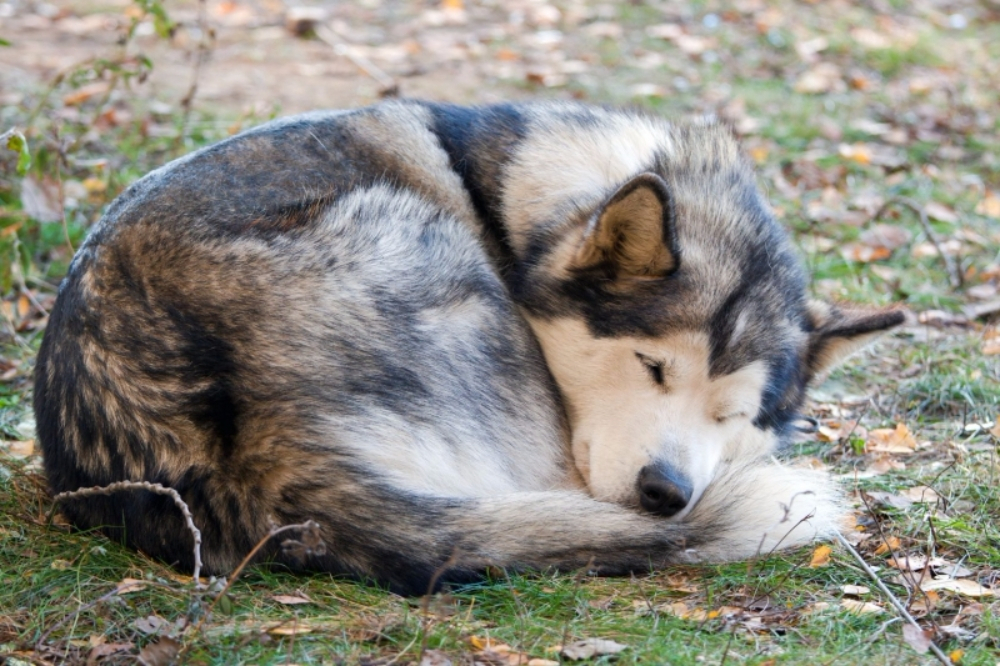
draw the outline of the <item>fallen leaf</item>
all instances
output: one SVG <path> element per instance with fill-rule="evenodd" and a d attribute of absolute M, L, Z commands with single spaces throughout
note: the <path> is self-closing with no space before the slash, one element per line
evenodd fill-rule
<path fill-rule="evenodd" d="M 966 579 L 947 579 L 943 580 L 933 580 L 921 582 L 920 586 L 923 591 L 940 590 L 953 592 L 968 597 L 986 597 L 995 595 L 995 591 L 980 584 L 978 582 Z"/>
<path fill-rule="evenodd" d="M 170 622 L 156 615 L 151 615 L 146 617 L 137 619 L 133 622 L 133 626 L 141 632 L 147 634 L 155 634 L 161 631 L 164 627 L 168 627 L 172 626 Z"/>
<path fill-rule="evenodd" d="M 861 243 L 849 243 L 841 247 L 841 254 L 846 260 L 861 263 L 869 263 L 886 259 L 890 257 L 892 253 L 891 249 L 881 246 L 872 246 Z"/>
<path fill-rule="evenodd" d="M 297 605 L 313 603 L 312 600 L 304 595 L 272 595 L 270 598 L 279 603 L 287 605 Z"/>
<path fill-rule="evenodd" d="M 960 649 L 956 649 L 949 653 L 949 659 L 952 663 L 957 664 L 959 663 L 964 655 L 964 651 Z"/>
<path fill-rule="evenodd" d="M 817 64 L 802 74 L 796 81 L 794 85 L 794 91 L 805 94 L 817 94 L 826 93 L 832 90 L 845 87 L 840 68 L 831 63 L 823 62 Z"/>
<path fill-rule="evenodd" d="M 938 578 L 942 576 L 946 578 L 963 578 L 973 575 L 973 571 L 958 563 L 951 562 L 941 557 L 934 557 L 928 563 L 934 570 Z"/>
<path fill-rule="evenodd" d="M 838 148 L 838 154 L 843 158 L 865 165 L 872 163 L 872 151 L 869 146 L 863 143 L 857 143 L 853 144 L 840 144 Z"/>
<path fill-rule="evenodd" d="M 995 421 L 994 427 L 988 432 L 996 438 L 1000 440 L 1000 414 L 998 414 Z"/>
<path fill-rule="evenodd" d="M 98 660 L 116 653 L 128 651 L 134 648 L 134 644 L 129 641 L 124 643 L 102 643 L 94 646 L 87 655 L 87 663 L 92 663 Z"/>
<path fill-rule="evenodd" d="M 874 552 L 876 556 L 885 554 L 892 550 L 899 549 L 901 544 L 899 538 L 895 536 L 889 536 L 881 542 Z"/>
<path fill-rule="evenodd" d="M 809 566 L 811 568 L 817 568 L 829 564 L 832 552 L 832 548 L 827 545 L 819 545 L 814 551 Z"/>
<path fill-rule="evenodd" d="M 894 429 L 885 428 L 870 430 L 866 450 L 870 452 L 897 453 L 911 453 L 917 449 L 917 442 L 905 424 L 899 422 Z"/>
<path fill-rule="evenodd" d="M 130 578 L 124 578 L 116 587 L 115 593 L 119 595 L 127 594 L 140 591 L 147 588 L 146 581 Z"/>
<path fill-rule="evenodd" d="M 859 614 L 880 613 L 886 612 L 883 608 L 871 602 L 864 602 L 859 600 L 847 599 L 842 599 L 840 603 L 841 607 L 853 613 Z"/>
<path fill-rule="evenodd" d="M 891 557 L 887 560 L 887 564 L 902 571 L 920 572 L 927 566 L 928 561 L 926 557 L 922 555 L 913 555 L 903 556 L 900 555 Z"/>
<path fill-rule="evenodd" d="M 35 454 L 34 445 L 34 440 L 26 440 L 22 441 L 16 440 L 14 441 L 6 441 L 0 442 L 0 448 L 5 449 L 8 454 L 17 457 L 27 457 Z"/>
<path fill-rule="evenodd" d="M 870 589 L 864 586 L 847 584 L 840 587 L 844 594 L 855 596 L 865 595 L 870 593 Z"/>
<path fill-rule="evenodd" d="M 41 223 L 63 221 L 63 205 L 60 199 L 60 190 L 58 182 L 48 178 L 40 180 L 29 174 L 21 181 L 21 201 L 24 211 L 32 218 Z"/>
<path fill-rule="evenodd" d="M 923 207 L 929 218 L 942 222 L 955 224 L 959 221 L 959 215 L 951 208 L 938 202 L 930 201 Z"/>
<path fill-rule="evenodd" d="M 563 647 L 561 654 L 568 659 L 577 660 L 589 659 L 595 656 L 609 655 L 616 654 L 626 649 L 627 645 L 620 644 L 612 640 L 597 638 L 588 638 Z"/>
<path fill-rule="evenodd" d="M 67 106 L 77 106 L 98 95 L 102 95 L 108 91 L 109 87 L 109 83 L 105 81 L 97 81 L 80 87 L 76 90 L 65 95 L 62 102 Z"/>
<path fill-rule="evenodd" d="M 552 660 L 540 658 L 533 658 L 528 660 L 527 666 L 559 666 L 560 662 Z"/>
<path fill-rule="evenodd" d="M 1000 195 L 992 191 L 988 191 L 984 197 L 975 208 L 975 213 L 994 218 L 1000 218 Z"/>
<path fill-rule="evenodd" d="M 873 225 L 859 236 L 859 240 L 864 244 L 873 247 L 881 247 L 891 251 L 906 245 L 911 241 L 913 234 L 903 227 L 882 223 Z"/>
<path fill-rule="evenodd" d="M 906 643 L 911 647 L 919 654 L 924 654 L 929 651 L 932 641 L 932 634 L 927 631 L 908 623 L 903 625 L 903 637 Z"/>
<path fill-rule="evenodd" d="M 907 497 L 887 492 L 879 491 L 870 491 L 865 494 L 878 505 L 903 510 L 907 510 L 913 505 L 913 501 Z"/>
<path fill-rule="evenodd" d="M 169 637 L 162 637 L 157 640 L 146 645 L 140 652 L 137 659 L 139 663 L 145 666 L 168 666 L 174 663 L 181 646 L 177 640 Z"/>
<path fill-rule="evenodd" d="M 267 633 L 274 636 L 290 636 L 310 633 L 315 629 L 310 625 L 303 622 L 293 622 L 289 623 L 285 623 L 265 629 Z"/>
<path fill-rule="evenodd" d="M 453 663 L 449 656 L 442 651 L 430 649 L 424 651 L 423 656 L 420 661 L 420 666 L 452 666 Z"/>

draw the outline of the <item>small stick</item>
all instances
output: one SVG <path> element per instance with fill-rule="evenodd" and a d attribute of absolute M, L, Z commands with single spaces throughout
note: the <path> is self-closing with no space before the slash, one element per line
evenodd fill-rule
<path fill-rule="evenodd" d="M 284 532 L 297 529 L 302 530 L 318 530 L 319 526 L 315 521 L 308 520 L 304 523 L 287 525 L 279 527 L 272 527 L 264 537 L 260 539 L 247 555 L 243 559 L 228 578 L 220 592 L 215 596 L 209 606 L 201 616 L 198 623 L 194 627 L 188 640 L 197 635 L 205 621 L 214 608 L 238 578 L 247 565 L 251 562 L 255 555 L 274 537 Z M 191 644 L 186 641 L 181 653 Z"/>
<path fill-rule="evenodd" d="M 858 552 L 838 530 L 836 535 L 840 543 L 848 550 L 894 607 L 903 619 L 921 631 L 923 630 L 906 608 L 886 586 Z M 930 649 L 938 660 L 943 664 L 951 666 L 952 662 L 948 658 L 935 643 L 931 642 Z"/>
<path fill-rule="evenodd" d="M 367 58 L 357 53 L 347 45 L 343 43 L 333 31 L 324 26 L 317 26 L 315 33 L 318 38 L 332 48 L 337 55 L 348 58 L 351 62 L 379 84 L 383 96 L 392 96 L 398 93 L 399 86 L 396 81 Z"/>
<path fill-rule="evenodd" d="M 202 565 L 201 552 L 202 536 L 200 530 L 195 526 L 190 509 L 175 489 L 166 487 L 158 483 L 152 483 L 145 481 L 120 481 L 104 486 L 97 486 L 59 493 L 53 497 L 54 504 L 63 500 L 99 495 L 109 495 L 120 490 L 143 489 L 154 493 L 171 497 L 176 505 L 183 515 L 194 540 L 193 554 L 194 558 L 193 575 L 196 589 L 201 589 L 200 572 Z"/>
<path fill-rule="evenodd" d="M 926 212 L 923 207 L 912 200 L 904 197 L 894 197 L 883 204 L 872 217 L 872 221 L 878 220 L 892 205 L 900 205 L 909 209 L 917 214 L 925 233 L 944 263 L 949 276 L 952 289 L 956 290 L 964 286 L 964 276 L 957 263 L 953 258 L 946 254 L 930 226 Z"/>

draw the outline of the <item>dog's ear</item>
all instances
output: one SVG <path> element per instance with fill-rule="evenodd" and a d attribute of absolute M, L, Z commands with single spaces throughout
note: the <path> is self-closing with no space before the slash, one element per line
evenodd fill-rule
<path fill-rule="evenodd" d="M 905 313 L 897 308 L 874 309 L 845 305 L 833 305 L 818 301 L 810 301 L 807 308 L 812 330 L 809 335 L 807 365 L 810 377 L 821 377 L 853 353 L 861 349 L 885 331 L 903 323 L 905 319 Z"/>
<path fill-rule="evenodd" d="M 589 221 L 583 240 L 573 263 L 574 269 L 583 270 L 604 266 L 610 267 L 616 276 L 651 277 L 663 277 L 677 270 L 680 259 L 675 240 L 673 205 L 667 184 L 660 176 L 652 173 L 643 173 L 633 178 L 619 188 L 595 213 Z"/>

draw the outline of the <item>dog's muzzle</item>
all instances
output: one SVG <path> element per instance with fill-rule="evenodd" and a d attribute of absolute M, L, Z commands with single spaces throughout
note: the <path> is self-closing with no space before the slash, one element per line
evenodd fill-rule
<path fill-rule="evenodd" d="M 644 466 L 638 476 L 637 487 L 640 504 L 644 510 L 661 516 L 668 517 L 675 515 L 684 509 L 690 501 L 693 493 L 693 486 L 690 480 L 672 465 L 663 461 Z"/>

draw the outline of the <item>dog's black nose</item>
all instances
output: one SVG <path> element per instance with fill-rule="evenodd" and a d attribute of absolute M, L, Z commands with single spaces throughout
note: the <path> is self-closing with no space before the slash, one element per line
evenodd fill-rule
<path fill-rule="evenodd" d="M 670 464 L 660 462 L 653 464 L 647 465 L 641 469 L 637 483 L 641 507 L 647 511 L 666 517 L 673 516 L 685 508 L 690 501 L 693 491 L 691 481 Z"/>

